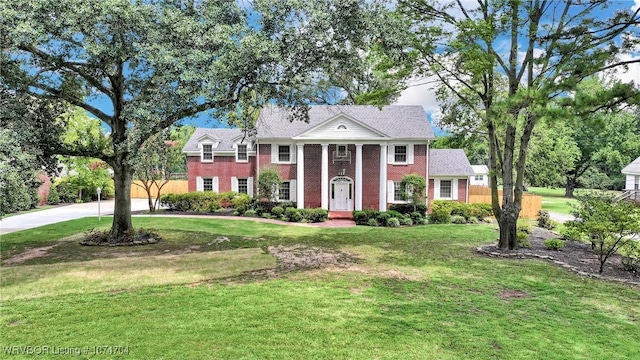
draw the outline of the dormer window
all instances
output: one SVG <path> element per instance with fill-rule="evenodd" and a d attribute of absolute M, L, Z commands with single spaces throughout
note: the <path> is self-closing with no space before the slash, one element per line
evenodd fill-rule
<path fill-rule="evenodd" d="M 211 144 L 202 144 L 202 149 L 201 160 L 204 162 L 209 162 L 213 161 L 213 145 Z"/>
<path fill-rule="evenodd" d="M 237 146 L 237 154 L 236 154 L 238 163 L 239 162 L 244 162 L 248 161 L 248 149 L 246 144 L 240 144 L 238 145 Z"/>

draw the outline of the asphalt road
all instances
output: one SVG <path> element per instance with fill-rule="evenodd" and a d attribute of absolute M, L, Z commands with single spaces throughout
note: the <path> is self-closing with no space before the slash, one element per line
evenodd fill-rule
<path fill-rule="evenodd" d="M 0 220 L 0 235 L 16 231 L 24 230 L 69 220 L 92 216 L 98 216 L 98 202 L 91 202 L 89 203 L 74 204 L 59 206 L 49 209 L 11 216 Z M 104 216 L 113 214 L 114 208 L 114 200 L 105 200 L 100 202 L 100 214 Z M 148 199 L 131 199 L 132 211 L 148 210 Z"/>

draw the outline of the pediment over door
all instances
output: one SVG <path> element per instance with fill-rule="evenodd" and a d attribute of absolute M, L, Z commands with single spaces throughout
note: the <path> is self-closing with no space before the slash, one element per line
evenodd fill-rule
<path fill-rule="evenodd" d="M 334 139 L 338 140 L 357 139 L 370 139 L 389 140 L 388 136 L 376 130 L 361 122 L 342 114 L 341 114 L 318 125 L 298 135 L 294 139 L 304 140 L 307 139 Z"/>

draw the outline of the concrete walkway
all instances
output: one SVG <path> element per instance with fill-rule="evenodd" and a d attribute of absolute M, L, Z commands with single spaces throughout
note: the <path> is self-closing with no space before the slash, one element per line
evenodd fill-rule
<path fill-rule="evenodd" d="M 60 206 L 49 209 L 11 216 L 0 220 L 0 235 L 22 230 L 29 229 L 69 220 L 92 216 L 98 216 L 98 202 L 74 204 Z M 103 216 L 113 214 L 114 208 L 114 199 L 106 200 L 100 202 L 100 214 Z M 148 199 L 131 199 L 132 211 L 137 211 L 148 210 Z"/>

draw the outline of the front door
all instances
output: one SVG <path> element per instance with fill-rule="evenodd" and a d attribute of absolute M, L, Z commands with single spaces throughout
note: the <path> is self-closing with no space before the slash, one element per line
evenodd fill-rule
<path fill-rule="evenodd" d="M 331 186 L 330 193 L 331 200 L 330 209 L 333 211 L 353 211 L 353 182 L 349 178 L 343 177 L 332 179 L 330 186 Z"/>

